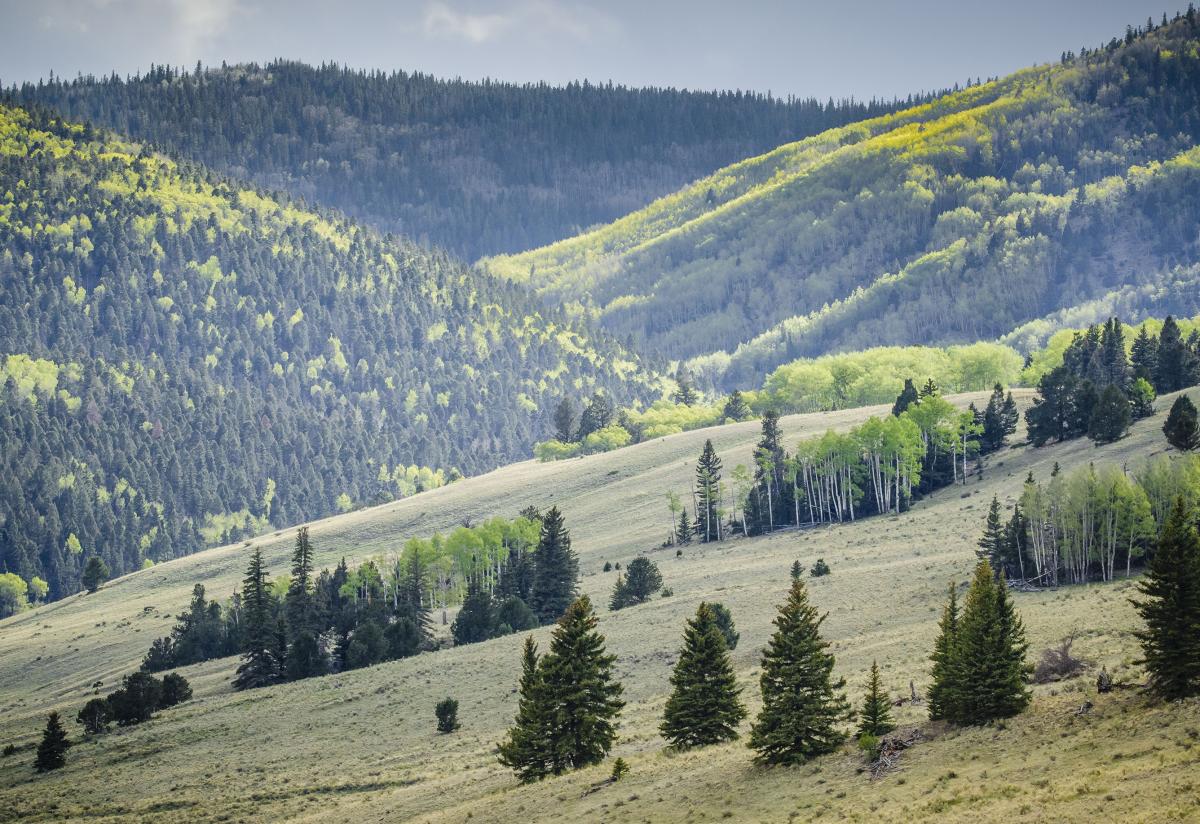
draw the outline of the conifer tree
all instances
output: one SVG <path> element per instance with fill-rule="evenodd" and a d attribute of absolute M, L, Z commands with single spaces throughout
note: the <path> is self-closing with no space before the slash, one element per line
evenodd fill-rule
<path fill-rule="evenodd" d="M 920 400 L 935 396 L 940 394 L 940 389 L 934 380 L 930 377 L 919 391 L 918 396 Z"/>
<path fill-rule="evenodd" d="M 409 551 L 408 565 L 403 583 L 404 589 L 400 611 L 401 619 L 408 618 L 413 624 L 419 639 L 418 646 L 423 647 L 430 645 L 433 636 L 430 609 L 423 596 L 426 579 L 426 572 L 418 547 L 412 547 Z"/>
<path fill-rule="evenodd" d="M 673 747 L 681 749 L 708 745 L 736 739 L 738 725 L 747 714 L 739 698 L 740 692 L 722 633 L 717 623 L 715 613 L 707 603 L 701 603 L 694 618 L 689 620 L 685 629 L 683 646 L 670 680 L 673 690 L 667 701 L 660 731 Z"/>
<path fill-rule="evenodd" d="M 722 462 L 716 454 L 711 439 L 707 439 L 697 465 L 696 478 L 697 508 L 696 529 L 701 536 L 701 540 L 706 542 L 720 539 L 720 526 L 718 510 Z"/>
<path fill-rule="evenodd" d="M 953 664 L 958 635 L 959 611 L 957 601 L 957 590 L 955 584 L 950 583 L 948 600 L 939 623 L 939 632 L 931 659 L 933 666 L 931 675 L 933 682 L 928 692 L 928 707 L 931 720 L 940 720 L 954 717 L 957 713 L 960 692 Z"/>
<path fill-rule="evenodd" d="M 260 548 L 256 547 L 244 578 L 242 592 L 243 626 L 243 657 L 234 680 L 235 689 L 255 688 L 276 683 L 280 680 L 281 664 L 277 652 L 276 624 L 272 619 L 268 577 Z"/>
<path fill-rule="evenodd" d="M 1196 407 L 1187 395 L 1180 395 L 1173 404 L 1163 427 L 1164 434 L 1169 443 L 1175 448 L 1181 451 L 1188 451 L 1200 449 L 1200 426 Z"/>
<path fill-rule="evenodd" d="M 575 421 L 575 414 L 571 399 L 563 397 L 555 409 L 553 420 L 555 428 L 555 439 L 565 443 L 571 442 L 574 431 Z"/>
<path fill-rule="evenodd" d="M 1187 383 L 1189 352 L 1178 325 L 1172 316 L 1168 315 L 1161 330 L 1157 348 L 1153 386 L 1159 394 L 1174 392 L 1184 388 Z"/>
<path fill-rule="evenodd" d="M 514 771 L 523 784 L 543 778 L 550 774 L 550 726 L 553 722 L 551 707 L 544 690 L 538 666 L 539 660 L 536 644 L 531 634 L 525 638 L 522 659 L 522 673 L 519 685 L 518 709 L 514 724 L 498 748 L 500 762 Z"/>
<path fill-rule="evenodd" d="M 531 595 L 531 607 L 543 625 L 556 621 L 572 603 L 575 597 L 578 578 L 578 560 L 571 547 L 569 532 L 565 527 L 562 515 L 555 505 L 543 517 L 539 544 L 535 556 L 535 572 Z"/>
<path fill-rule="evenodd" d="M 480 642 L 493 637 L 495 626 L 494 610 L 491 596 L 483 587 L 478 573 L 468 576 L 467 592 L 459 611 L 451 627 L 451 632 L 456 645 Z"/>
<path fill-rule="evenodd" d="M 905 378 L 904 387 L 894 403 L 892 410 L 892 415 L 898 417 L 920 398 L 911 378 Z"/>
<path fill-rule="evenodd" d="M 1148 327 L 1144 323 L 1139 330 L 1131 349 L 1130 363 L 1133 377 L 1135 380 L 1139 378 L 1148 381 L 1153 385 L 1157 364 L 1157 340 L 1149 334 Z"/>
<path fill-rule="evenodd" d="M 676 539 L 679 544 L 690 544 L 694 530 L 694 525 L 689 519 L 686 505 L 681 509 L 679 523 L 676 532 Z"/>
<path fill-rule="evenodd" d="M 289 636 L 294 639 L 302 633 L 312 629 L 313 619 L 313 598 L 312 589 L 313 551 L 309 538 L 308 527 L 304 526 L 298 530 L 291 562 L 291 576 L 285 601 Z"/>
<path fill-rule="evenodd" d="M 65 729 L 62 724 L 59 713 L 55 711 L 50 713 L 48 717 L 42 740 L 38 746 L 34 767 L 37 772 L 45 772 L 62 768 L 65 764 L 65 754 L 69 745 Z"/>
<path fill-rule="evenodd" d="M 952 648 L 951 662 L 957 694 L 950 720 L 960 724 L 980 724 L 1017 714 L 1029 704 L 1030 694 L 1024 683 L 1025 656 L 1027 649 L 1022 622 L 1015 612 L 1005 584 L 998 580 L 990 564 L 984 559 L 978 565 L 959 620 L 955 643 Z"/>
<path fill-rule="evenodd" d="M 1108 384 L 1100 395 L 1088 421 L 1088 436 L 1099 444 L 1115 442 L 1126 435 L 1132 420 L 1131 408 L 1125 393 L 1115 384 Z"/>
<path fill-rule="evenodd" d="M 794 560 L 790 570 L 790 575 L 793 582 L 799 580 L 803 577 L 804 569 L 800 559 Z"/>
<path fill-rule="evenodd" d="M 724 420 L 733 421 L 741 421 L 749 418 L 752 412 L 749 406 L 745 401 L 740 391 L 735 389 L 729 395 L 723 408 L 722 416 Z"/>
<path fill-rule="evenodd" d="M 1188 504 L 1181 495 L 1174 502 L 1144 576 L 1137 587 L 1144 600 L 1132 602 L 1147 627 L 1135 633 L 1142 643 L 1143 657 L 1139 663 L 1149 672 L 1151 688 L 1160 696 L 1170 700 L 1200 693 L 1200 537 L 1190 520 Z"/>
<path fill-rule="evenodd" d="M 737 631 L 731 611 L 723 604 L 714 602 L 707 604 L 712 611 L 717 625 L 725 639 L 727 649 L 731 651 L 736 649 L 740 636 Z"/>
<path fill-rule="evenodd" d="M 849 718 L 849 706 L 842 691 L 845 681 L 832 679 L 834 656 L 827 651 L 829 644 L 820 637 L 819 628 L 824 619 L 809 602 L 804 579 L 793 581 L 787 600 L 774 621 L 776 630 L 763 654 L 761 679 L 762 709 L 752 727 L 749 746 L 757 752 L 756 761 L 766 764 L 796 764 L 835 750 L 845 737 L 837 726 Z"/>
<path fill-rule="evenodd" d="M 85 565 L 81 580 L 88 593 L 94 593 L 108 579 L 110 572 L 108 566 L 100 556 L 94 554 L 89 556 Z"/>
<path fill-rule="evenodd" d="M 657 565 L 647 558 L 639 556 L 628 563 L 625 572 L 625 585 L 626 605 L 634 605 L 646 602 L 657 592 L 662 589 L 662 577 Z"/>
<path fill-rule="evenodd" d="M 610 600 L 609 609 L 613 611 L 622 609 L 629 604 L 629 598 L 623 572 L 618 574 Z"/>
<path fill-rule="evenodd" d="M 867 691 L 859 716 L 859 725 L 857 730 L 858 736 L 869 735 L 877 738 L 886 734 L 895 728 L 891 714 L 891 703 L 886 691 L 882 686 L 877 661 L 872 661 Z"/>
<path fill-rule="evenodd" d="M 1001 517 L 1002 511 L 998 497 L 994 496 L 985 522 L 984 531 L 978 542 L 977 556 L 982 559 L 986 559 L 996 568 L 1002 568 L 1007 541 L 1005 524 Z"/>

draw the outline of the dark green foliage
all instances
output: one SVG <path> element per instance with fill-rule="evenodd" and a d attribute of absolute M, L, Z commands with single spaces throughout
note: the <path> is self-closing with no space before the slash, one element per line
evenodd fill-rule
<path fill-rule="evenodd" d="M 811 568 L 810 573 L 811 577 L 822 577 L 831 574 L 831 570 L 829 566 L 823 558 L 818 558 Z"/>
<path fill-rule="evenodd" d="M 451 733 L 459 729 L 458 712 L 458 700 L 448 697 L 436 703 L 435 712 L 437 723 L 437 732 L 445 734 Z"/>
<path fill-rule="evenodd" d="M 868 683 L 867 692 L 864 698 L 861 710 L 858 714 L 858 722 L 857 735 L 879 738 L 896 728 L 891 716 L 891 701 L 882 685 L 877 662 L 873 660 Z"/>
<path fill-rule="evenodd" d="M 677 386 L 676 390 L 672 394 L 671 398 L 673 402 L 689 407 L 695 404 L 700 400 L 700 396 L 695 388 L 690 374 L 685 368 L 681 368 L 675 375 L 675 379 Z"/>
<path fill-rule="evenodd" d="M 596 391 L 583 410 L 580 416 L 579 426 L 575 440 L 582 441 L 589 435 L 606 427 L 612 423 L 615 412 L 612 401 L 607 394 L 602 391 Z"/>
<path fill-rule="evenodd" d="M 1158 339 L 1150 334 L 1148 327 L 1143 325 L 1133 343 L 1130 358 L 1130 364 L 1134 380 L 1141 379 L 1153 384 L 1157 368 L 1158 354 Z"/>
<path fill-rule="evenodd" d="M 1133 602 L 1146 628 L 1135 633 L 1142 643 L 1143 657 L 1140 662 L 1149 673 L 1152 690 L 1165 699 L 1175 699 L 1200 693 L 1200 537 L 1194 524 L 1190 522 L 1188 505 L 1181 496 L 1174 502 L 1144 576 L 1137 586 L 1142 599 Z"/>
<path fill-rule="evenodd" d="M 154 640 L 140 667 L 147 672 L 157 672 L 235 653 L 240 649 L 236 633 L 236 616 L 231 617 L 232 623 L 226 621 L 219 603 L 207 601 L 204 586 L 197 583 L 194 587 L 188 610 L 177 617 L 177 623 L 170 636 Z"/>
<path fill-rule="evenodd" d="M 604 652 L 604 638 L 596 631 L 597 621 L 587 596 L 583 596 L 570 605 L 555 627 L 549 652 L 538 660 L 531 638 L 526 644 L 517 721 L 500 749 L 500 761 L 513 769 L 524 782 L 598 763 L 607 755 L 616 737 L 615 719 L 623 706 L 621 685 L 613 680 L 614 657 Z"/>
<path fill-rule="evenodd" d="M 644 557 L 639 556 L 627 564 L 624 576 L 619 576 L 610 605 L 611 610 L 644 603 L 662 588 L 662 578 L 656 564 Z"/>
<path fill-rule="evenodd" d="M 603 566 L 602 571 L 604 572 L 608 572 L 612 571 L 612 562 L 606 561 Z"/>
<path fill-rule="evenodd" d="M 57 712 L 50 712 L 42 739 L 38 746 L 34 767 L 38 773 L 59 769 L 65 766 L 65 755 L 69 745 L 65 729 Z"/>
<path fill-rule="evenodd" d="M 979 437 L 981 453 L 987 454 L 998 450 L 1004 445 L 1006 437 L 1015 432 L 1018 421 L 1018 412 L 1010 391 L 1006 397 L 1003 388 L 1000 384 L 996 384 L 982 415 L 978 417 L 983 429 Z"/>
<path fill-rule="evenodd" d="M 849 718 L 849 706 L 842 692 L 844 681 L 833 677 L 834 656 L 828 652 L 829 644 L 820 635 L 820 626 L 824 619 L 810 603 L 803 579 L 793 581 L 788 598 L 774 622 L 776 629 L 763 654 L 761 684 L 763 706 L 751 730 L 749 746 L 756 751 L 756 761 L 766 764 L 798 764 L 835 750 L 845 738 L 838 726 Z"/>
<path fill-rule="evenodd" d="M 324 675 L 329 671 L 328 663 L 325 656 L 322 652 L 318 641 L 311 631 L 304 630 L 294 638 L 288 650 L 285 668 L 285 673 L 288 680 L 297 680 Z"/>
<path fill-rule="evenodd" d="M 1098 444 L 1111 443 L 1125 436 L 1132 421 L 1132 414 L 1130 405 L 1126 395 L 1116 384 L 1108 384 L 1100 395 L 1099 401 L 1095 406 L 1088 423 L 1088 436 Z"/>
<path fill-rule="evenodd" d="M 725 639 L 727 649 L 731 651 L 736 649 L 740 636 L 736 629 L 732 613 L 723 603 L 708 603 L 709 607 L 713 613 L 715 621 Z"/>
<path fill-rule="evenodd" d="M 161 705 L 162 693 L 162 682 L 148 673 L 138 671 L 124 677 L 122 687 L 110 694 L 107 699 L 113 718 L 119 726 L 130 726 L 147 721 Z"/>
<path fill-rule="evenodd" d="M 159 708 L 164 709 L 175 706 L 188 700 L 192 697 L 192 689 L 185 677 L 177 673 L 169 673 L 163 677 L 159 704 Z"/>
<path fill-rule="evenodd" d="M 722 416 L 724 420 L 736 421 L 740 421 L 748 419 L 752 413 L 751 409 L 744 399 L 740 391 L 735 389 L 729 395 L 723 408 Z"/>
<path fill-rule="evenodd" d="M 695 530 L 695 526 L 689 518 L 686 506 L 681 509 L 679 521 L 676 531 L 676 541 L 681 544 L 690 544 L 693 534 Z"/>
<path fill-rule="evenodd" d="M 553 420 L 555 435 L 555 439 L 565 443 L 572 441 L 575 431 L 575 414 L 573 404 L 569 398 L 564 397 L 559 402 L 555 409 Z"/>
<path fill-rule="evenodd" d="M 957 600 L 957 588 L 952 582 L 949 587 L 948 601 L 943 611 L 939 624 L 939 630 L 931 657 L 933 664 L 932 673 L 932 684 L 927 694 L 929 715 L 932 720 L 949 719 L 956 711 L 959 701 L 959 692 L 954 665 L 954 653 L 958 639 L 959 610 Z"/>
<path fill-rule="evenodd" d="M 695 530 L 705 542 L 720 539 L 720 519 L 717 509 L 719 502 L 719 488 L 721 477 L 722 462 L 717 455 L 710 439 L 706 439 L 702 453 L 697 463 L 695 488 L 697 503 L 697 514 L 694 525 Z"/>
<path fill-rule="evenodd" d="M 798 519 L 794 483 L 788 480 L 788 456 L 783 447 L 783 437 L 777 410 L 770 409 L 763 413 L 760 439 L 754 451 L 754 485 L 748 501 L 746 516 L 752 534 L 760 534 L 772 531 L 776 527 L 789 524 L 794 517 Z"/>
<path fill-rule="evenodd" d="M 490 639 L 495 633 L 496 620 L 491 595 L 482 586 L 478 576 L 473 575 L 468 580 L 467 592 L 459 612 L 451 626 L 452 636 L 456 644 L 474 643 Z"/>
<path fill-rule="evenodd" d="M 243 621 L 243 658 L 237 669 L 234 685 L 236 689 L 255 688 L 277 683 L 281 680 L 284 662 L 279 658 L 278 642 L 267 573 L 260 548 L 255 547 L 243 583 L 242 593 Z"/>
<path fill-rule="evenodd" d="M 662 734 L 677 750 L 703 746 L 736 739 L 738 725 L 746 716 L 722 631 L 717 623 L 715 614 L 708 604 L 701 603 L 694 618 L 688 621 L 684 633 L 683 645 L 670 679 L 672 690 L 664 710 L 664 718 L 660 728 Z"/>
<path fill-rule="evenodd" d="M 515 594 L 502 599 L 495 607 L 495 621 L 498 628 L 508 628 L 504 631 L 511 633 L 527 631 L 536 628 L 538 624 L 537 617 L 524 601 Z"/>
<path fill-rule="evenodd" d="M 108 579 L 110 572 L 106 563 L 100 556 L 92 555 L 88 557 L 81 578 L 81 583 L 90 594 L 97 591 L 100 585 Z"/>
<path fill-rule="evenodd" d="M 1001 569 L 1008 545 L 1007 524 L 1002 518 L 1002 509 L 997 497 L 994 496 L 986 517 L 983 534 L 978 542 L 977 556 L 982 559 L 986 559 L 992 564 L 993 568 Z"/>
<path fill-rule="evenodd" d="M 800 560 L 794 560 L 790 570 L 790 574 L 792 581 L 796 581 L 802 577 L 804 572 L 804 567 Z"/>
<path fill-rule="evenodd" d="M 360 623 L 355 629 L 346 648 L 343 664 L 346 669 L 356 669 L 372 666 L 386 659 L 388 648 L 384 633 L 378 624 L 369 620 Z"/>
<path fill-rule="evenodd" d="M 420 652 L 424 641 L 415 622 L 410 617 L 402 616 L 389 625 L 384 632 L 387 648 L 388 657 L 396 659 L 413 656 Z"/>
<path fill-rule="evenodd" d="M 1154 375 L 1154 386 L 1160 394 L 1174 392 L 1184 388 L 1192 382 L 1192 373 L 1191 360 L 1193 356 L 1183 339 L 1181 330 L 1173 317 L 1169 316 L 1165 320 L 1158 340 L 1156 365 Z"/>
<path fill-rule="evenodd" d="M 1163 427 L 1164 434 L 1168 442 L 1175 448 L 1182 451 L 1188 451 L 1200 449 L 1200 423 L 1198 419 L 1197 409 L 1188 396 L 1180 395 L 1173 404 Z"/>
<path fill-rule="evenodd" d="M 629 767 L 622 757 L 614 760 L 612 769 L 610 775 L 610 781 L 614 783 L 620 781 L 629 771 Z"/>
<path fill-rule="evenodd" d="M 539 544 L 535 554 L 536 562 L 530 605 L 543 625 L 556 621 L 574 600 L 578 581 L 578 560 L 571 546 L 569 531 L 565 528 L 563 517 L 556 507 L 552 507 L 543 517 Z"/>
<path fill-rule="evenodd" d="M 89 700 L 78 712 L 76 721 L 83 726 L 86 735 L 97 735 L 106 732 L 113 719 L 111 709 L 106 699 L 97 697 Z"/>
<path fill-rule="evenodd" d="M 919 397 L 916 389 L 911 378 L 905 378 L 904 387 L 894 403 L 892 410 L 892 415 L 897 417 L 909 408 L 912 404 L 917 402 Z"/>
<path fill-rule="evenodd" d="M 310 630 L 315 620 L 312 588 L 313 562 L 313 548 L 309 540 L 308 527 L 302 527 L 298 530 L 291 565 L 291 576 L 286 597 L 286 614 L 289 637 L 295 637 Z"/>

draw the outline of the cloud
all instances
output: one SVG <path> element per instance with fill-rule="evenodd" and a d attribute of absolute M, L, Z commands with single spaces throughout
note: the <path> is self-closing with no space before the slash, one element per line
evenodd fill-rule
<path fill-rule="evenodd" d="M 235 15 L 241 10 L 242 0 L 43 0 L 43 12 L 37 20 L 43 28 L 83 34 L 105 30 L 105 25 L 115 19 L 138 19 L 154 21 L 160 29 L 160 36 L 180 51 L 180 59 L 193 56 L 212 39 L 226 33 Z"/>
<path fill-rule="evenodd" d="M 475 45 L 502 39 L 515 32 L 536 37 L 563 36 L 582 42 L 615 32 L 619 25 L 608 15 L 580 4 L 562 0 L 521 0 L 505 10 L 487 13 L 474 13 L 457 10 L 445 2 L 435 2 L 427 6 L 423 21 L 423 29 L 426 37 L 462 40 Z"/>

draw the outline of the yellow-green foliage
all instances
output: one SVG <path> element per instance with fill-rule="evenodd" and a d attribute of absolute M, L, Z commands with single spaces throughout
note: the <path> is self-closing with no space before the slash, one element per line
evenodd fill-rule
<path fill-rule="evenodd" d="M 256 516 L 245 508 L 237 512 L 229 513 L 206 514 L 203 523 L 198 530 L 205 543 L 211 546 L 227 541 L 230 535 L 239 534 L 259 534 L 270 530 L 270 521 L 265 516 Z"/>
<path fill-rule="evenodd" d="M 1062 329 L 1052 334 L 1044 347 L 1031 353 L 1031 362 L 1021 373 L 1021 380 L 1024 385 L 1035 386 L 1044 374 L 1062 365 L 1064 354 L 1076 335 L 1086 331 L 1085 329 Z M 1132 346 L 1139 332 L 1143 327 L 1155 340 L 1160 334 L 1164 319 L 1150 318 L 1137 325 L 1122 324 L 1127 355 L 1132 351 Z M 1193 319 L 1181 318 L 1176 319 L 1185 341 L 1194 330 L 1200 329 L 1200 314 Z"/>

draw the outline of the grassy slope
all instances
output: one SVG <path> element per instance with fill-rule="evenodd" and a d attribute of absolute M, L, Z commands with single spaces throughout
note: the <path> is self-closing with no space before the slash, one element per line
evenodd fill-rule
<path fill-rule="evenodd" d="M 905 516 L 685 550 L 684 558 L 655 554 L 674 596 L 601 618 L 628 700 L 616 753 L 632 763 L 625 782 L 583 797 L 586 787 L 607 775 L 606 766 L 520 789 L 491 753 L 514 713 L 520 637 L 514 636 L 326 678 L 238 695 L 228 690 L 231 659 L 187 668 L 198 698 L 141 726 L 73 748 L 63 772 L 34 779 L 28 749 L 0 760 L 0 819 L 47 820 L 143 818 L 186 821 L 270 819 L 323 820 L 666 820 L 828 818 L 875 821 L 877 809 L 906 820 L 1075 820 L 1182 821 L 1196 817 L 1193 740 L 1200 725 L 1200 704 L 1150 706 L 1132 692 L 1096 699 L 1087 678 L 1038 691 L 1033 710 L 1002 728 L 944 731 L 906 756 L 904 772 L 874 783 L 855 771 L 861 760 L 849 750 L 796 770 L 757 770 L 742 742 L 693 754 L 667 756 L 656 731 L 683 620 L 701 599 L 720 599 L 732 607 L 743 639 L 733 656 L 752 711 L 757 708 L 757 663 L 793 559 L 827 558 L 834 575 L 810 583 L 854 699 L 872 658 L 878 658 L 894 695 L 926 683 L 926 663 L 945 584 L 968 576 L 978 530 L 992 493 L 1011 501 L 1028 471 L 1045 478 L 1056 460 L 1066 468 L 1092 461 L 1133 461 L 1162 450 L 1161 416 L 1139 424 L 1124 442 L 1098 449 L 1085 440 L 1039 450 L 1021 447 L 1003 452 L 965 489 L 943 490 Z M 727 466 L 747 459 L 758 425 L 747 423 L 679 435 L 614 452 L 554 464 L 523 463 L 404 501 L 314 524 L 320 564 L 389 550 L 411 535 L 449 527 L 459 520 L 556 502 L 568 512 L 588 594 L 605 601 L 613 579 L 600 566 L 656 545 L 666 528 L 665 488 L 684 489 L 703 438 L 712 436 Z M 225 596 L 237 582 L 248 549 L 238 546 L 207 551 L 111 582 L 94 595 L 70 599 L 0 622 L 0 742 L 32 743 L 46 711 L 55 706 L 73 715 L 97 679 L 109 689 L 184 604 L 193 581 Z M 1016 596 L 1036 651 L 1075 629 L 1082 631 L 1075 649 L 1123 677 L 1135 677 L 1129 583 Z M 880 408 L 785 418 L 787 438 L 848 426 Z M 449 737 L 434 733 L 432 704 L 447 693 L 459 698 L 463 730 Z M 275 572 L 284 569 L 291 536 L 289 532 L 260 539 Z M 1091 715 L 1073 715 L 1085 692 L 1098 706 Z M 900 720 L 915 723 L 921 711 L 905 706 Z"/>

